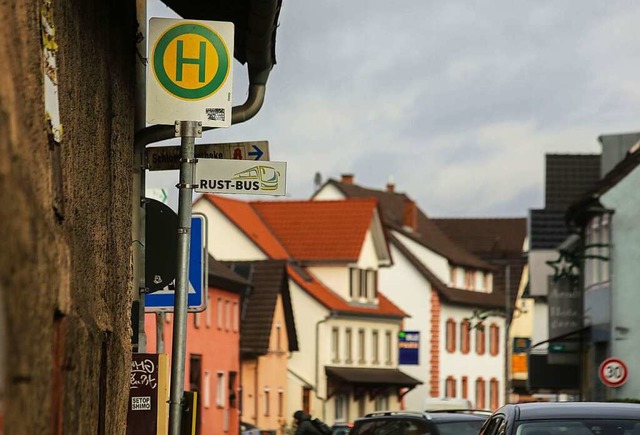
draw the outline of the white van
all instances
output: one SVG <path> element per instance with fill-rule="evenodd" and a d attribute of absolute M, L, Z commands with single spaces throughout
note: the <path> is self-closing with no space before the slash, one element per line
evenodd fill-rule
<path fill-rule="evenodd" d="M 431 411 L 454 410 L 467 410 L 472 409 L 471 403 L 468 399 L 446 398 L 426 398 L 424 406 L 424 411 Z"/>

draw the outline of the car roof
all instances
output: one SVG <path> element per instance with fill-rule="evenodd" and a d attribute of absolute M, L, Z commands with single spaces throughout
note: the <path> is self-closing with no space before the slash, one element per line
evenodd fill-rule
<path fill-rule="evenodd" d="M 364 421 L 377 418 L 382 419 L 395 419 L 399 418 L 418 419 L 424 419 L 436 422 L 471 421 L 484 421 L 490 416 L 490 412 L 483 411 L 469 410 L 449 410 L 424 412 L 420 411 L 380 411 L 367 414 L 355 421 Z"/>
<path fill-rule="evenodd" d="M 640 404 L 603 402 L 537 402 L 512 405 L 507 405 L 503 407 L 505 412 L 510 413 L 515 412 L 515 419 L 519 421 L 526 420 L 536 420 L 554 418 L 573 418 L 577 419 L 594 418 L 614 418 L 623 419 L 640 417 Z"/>

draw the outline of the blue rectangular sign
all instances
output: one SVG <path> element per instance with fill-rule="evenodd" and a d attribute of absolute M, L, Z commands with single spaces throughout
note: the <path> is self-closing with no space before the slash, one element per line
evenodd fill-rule
<path fill-rule="evenodd" d="M 399 359 L 399 365 L 419 365 L 420 331 L 400 331 L 398 335 Z"/>
<path fill-rule="evenodd" d="M 194 214 L 191 221 L 191 229 L 189 275 L 188 304 L 188 312 L 199 312 L 206 309 L 207 268 L 207 259 L 208 255 L 206 245 L 206 219 L 204 215 Z M 145 295 L 145 312 L 173 311 L 175 303 L 175 280 L 171 285 L 159 291 Z"/>

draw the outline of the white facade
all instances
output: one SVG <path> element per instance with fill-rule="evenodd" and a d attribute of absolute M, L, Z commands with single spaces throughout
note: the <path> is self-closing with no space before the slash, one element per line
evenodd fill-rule
<path fill-rule="evenodd" d="M 462 378 L 466 378 L 467 388 L 467 397 L 474 405 L 476 401 L 476 380 L 483 380 L 486 392 L 483 408 L 490 408 L 490 388 L 497 389 L 499 406 L 505 403 L 504 387 L 505 371 L 505 319 L 501 317 L 489 317 L 485 322 L 487 329 L 486 337 L 487 341 L 486 350 L 482 356 L 475 352 L 475 339 L 472 332 L 471 349 L 466 355 L 460 352 L 460 324 L 464 319 L 473 317 L 475 307 L 442 303 L 440 307 L 440 336 L 438 349 L 431 349 L 432 313 L 432 285 L 401 252 L 392 245 L 391 250 L 394 263 L 392 267 L 379 270 L 380 289 L 394 303 L 410 316 L 404 320 L 403 331 L 420 331 L 419 365 L 401 365 L 401 370 L 424 382 L 404 396 L 405 409 L 423 410 L 426 398 L 431 397 L 431 374 L 434 369 L 439 373 L 438 385 L 441 397 L 447 393 L 447 378 L 454 379 L 456 385 L 454 397 L 463 398 Z M 392 231 L 393 236 L 405 247 L 445 285 L 458 288 L 473 287 L 468 291 L 492 292 L 493 280 L 491 275 L 477 270 L 470 271 L 458 266 L 452 266 L 448 259 L 397 231 Z M 446 322 L 449 318 L 455 320 L 457 339 L 455 352 L 448 353 L 445 346 Z M 327 184 L 315 194 L 314 200 L 332 200 L 345 198 L 344 194 L 332 184 Z M 498 354 L 494 356 L 489 353 L 489 338 L 488 327 L 494 323 L 499 329 Z M 470 285 L 465 282 L 466 273 L 471 273 Z M 456 273 L 452 273 L 452 267 L 456 269 Z"/>
<path fill-rule="evenodd" d="M 352 421 L 363 413 L 384 409 L 400 409 L 399 397 L 394 392 L 387 397 L 371 398 L 368 393 L 361 401 L 338 394 L 328 397 L 325 367 L 397 368 L 397 339 L 401 324 L 401 318 L 387 318 L 333 313 L 305 290 L 294 279 L 290 278 L 289 285 L 297 332 L 299 351 L 291 353 L 288 364 L 287 407 L 284 418 L 289 421 L 295 410 L 302 409 L 303 391 L 309 391 L 311 414 L 319 417 L 329 424 L 339 421 Z M 387 266 L 391 260 L 385 244 L 381 225 L 375 211 L 371 226 L 365 236 L 359 258 L 352 264 L 311 265 L 305 268 L 314 278 L 346 301 L 350 301 L 351 269 L 368 271 L 377 275 L 379 266 Z M 222 261 L 263 260 L 269 258 L 247 235 L 206 199 L 202 199 L 194 205 L 194 211 L 206 215 L 208 224 L 208 246 L 211 256 Z M 353 301 L 374 306 L 379 302 L 373 291 L 363 299 L 357 294 Z M 351 331 L 351 359 L 347 358 L 347 331 Z M 372 342 L 377 335 L 377 346 Z M 337 331 L 337 344 L 333 339 Z M 373 354 L 377 347 L 378 358 Z M 363 356 L 359 354 L 361 348 L 364 352 Z"/>

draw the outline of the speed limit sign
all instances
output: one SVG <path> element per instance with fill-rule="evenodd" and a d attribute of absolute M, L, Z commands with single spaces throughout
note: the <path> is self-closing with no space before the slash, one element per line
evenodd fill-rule
<path fill-rule="evenodd" d="M 599 368 L 599 377 L 603 384 L 609 387 L 618 387 L 624 384 L 628 377 L 628 369 L 625 363 L 621 360 L 617 358 L 608 358 L 602 362 Z"/>

